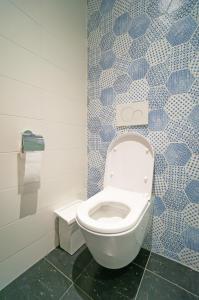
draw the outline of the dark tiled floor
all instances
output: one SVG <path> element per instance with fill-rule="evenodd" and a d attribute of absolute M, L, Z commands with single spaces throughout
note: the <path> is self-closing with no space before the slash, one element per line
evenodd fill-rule
<path fill-rule="evenodd" d="M 142 249 L 136 258 L 131 264 L 124 268 L 119 270 L 112 270 L 106 269 L 98 265 L 92 258 L 87 248 L 83 246 L 75 255 L 71 256 L 59 248 L 57 248 L 27 271 L 3 290 L 0 293 L 0 300 L 9 300 L 13 299 L 22 300 L 42 299 L 73 300 L 87 300 L 91 299 L 96 300 L 131 300 L 129 299 L 144 300 L 199 300 L 199 273 L 177 263 L 155 254 L 151 254 L 146 250 Z"/>
<path fill-rule="evenodd" d="M 189 269 L 184 266 L 173 261 L 153 253 L 150 258 L 149 262 L 147 266 L 147 269 L 160 276 L 172 282 L 197 295 L 199 295 L 199 273 L 193 270 Z"/>
<path fill-rule="evenodd" d="M 144 270 L 135 264 L 131 264 L 127 267 L 122 269 L 116 270 L 105 269 L 100 266 L 94 261 L 92 261 L 76 280 L 76 284 L 82 288 L 86 293 L 90 295 L 92 299 L 100 300 L 101 299 L 107 300 L 112 299 L 110 300 L 119 299 L 134 299 L 136 295 L 139 286 Z"/>
<path fill-rule="evenodd" d="M 84 245 L 83 247 L 73 255 L 72 256 L 68 254 L 60 248 L 57 248 L 53 251 L 47 255 L 45 259 L 50 263 L 54 265 L 55 267 L 61 271 L 68 277 L 74 281 L 81 272 L 88 264 L 90 261 L 92 257 L 90 253 L 87 248 Z"/>

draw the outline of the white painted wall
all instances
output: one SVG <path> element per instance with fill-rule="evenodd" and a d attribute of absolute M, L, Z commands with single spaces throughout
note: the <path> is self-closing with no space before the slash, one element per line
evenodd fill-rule
<path fill-rule="evenodd" d="M 74 199 L 84 195 L 86 188 L 86 77 L 87 70 L 86 19 L 86 0 L 5 0 L 0 2 L 0 289 L 6 285 L 55 247 L 57 242 L 55 231 L 55 217 L 52 211 L 64 203 L 68 203 Z M 28 129 L 41 134 L 45 137 L 46 149 L 43 155 L 41 178 L 41 186 L 38 196 L 36 213 L 20 218 L 21 200 L 18 191 L 18 154 L 20 150 L 21 133 Z"/>

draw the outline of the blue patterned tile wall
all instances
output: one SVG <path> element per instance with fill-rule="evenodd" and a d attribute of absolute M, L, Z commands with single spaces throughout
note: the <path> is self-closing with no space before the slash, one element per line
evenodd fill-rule
<path fill-rule="evenodd" d="M 199 53 L 199 1 L 195 0 L 96 0 L 88 0 L 88 56 L 89 60 L 88 73 L 88 146 L 89 167 L 88 196 L 91 196 L 102 189 L 106 154 L 109 143 L 117 134 L 127 131 L 136 131 L 146 136 L 152 144 L 155 150 L 155 167 L 153 191 L 155 196 L 152 233 L 148 234 L 145 243 L 145 247 L 152 247 L 152 251 L 176 260 L 199 271 Z M 115 128 L 115 108 L 117 104 L 149 100 L 149 126 L 140 126 L 125 128 Z"/>

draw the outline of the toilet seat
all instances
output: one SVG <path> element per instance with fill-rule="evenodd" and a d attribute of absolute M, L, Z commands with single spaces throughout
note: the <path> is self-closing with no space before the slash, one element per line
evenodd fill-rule
<path fill-rule="evenodd" d="M 103 186 L 105 187 L 109 186 L 121 189 L 135 192 L 140 193 L 147 193 L 151 196 L 152 186 L 153 173 L 154 157 L 154 153 L 152 147 L 146 138 L 136 133 L 129 133 L 129 132 L 117 136 L 110 144 L 108 148 L 106 159 L 105 167 L 104 182 Z"/>
<path fill-rule="evenodd" d="M 116 233 L 120 233 L 128 230 L 134 227 L 142 215 L 143 212 L 149 203 L 149 198 L 147 194 L 143 194 L 125 190 L 112 187 L 106 187 L 104 190 L 98 193 L 86 201 L 81 204 L 78 208 L 76 217 L 78 222 L 84 227 L 94 232 L 101 233 L 109 234 Z"/>

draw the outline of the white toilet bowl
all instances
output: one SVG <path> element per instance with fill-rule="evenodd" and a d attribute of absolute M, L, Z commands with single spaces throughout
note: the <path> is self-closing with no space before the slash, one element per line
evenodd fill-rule
<path fill-rule="evenodd" d="M 77 210 L 76 220 L 81 229 L 87 245 L 95 260 L 100 264 L 105 267 L 114 269 L 121 268 L 129 264 L 137 255 L 142 245 L 149 220 L 150 210 L 152 203 L 151 194 L 153 173 L 154 157 L 153 149 L 149 143 L 143 136 L 137 134 L 129 133 L 120 136 L 110 144 L 107 155 L 104 182 L 104 189 L 80 205 Z"/>

